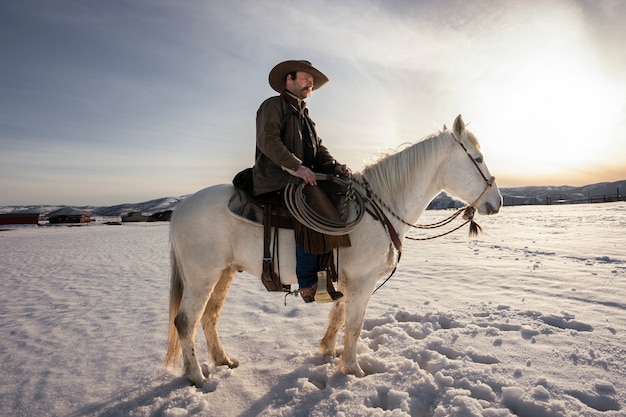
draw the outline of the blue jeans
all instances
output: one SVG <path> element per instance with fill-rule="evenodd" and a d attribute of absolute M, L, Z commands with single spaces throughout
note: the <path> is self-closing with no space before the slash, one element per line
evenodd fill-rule
<path fill-rule="evenodd" d="M 318 255 L 305 252 L 299 245 L 296 245 L 296 272 L 299 288 L 305 288 L 312 287 L 317 282 L 318 262 Z"/>

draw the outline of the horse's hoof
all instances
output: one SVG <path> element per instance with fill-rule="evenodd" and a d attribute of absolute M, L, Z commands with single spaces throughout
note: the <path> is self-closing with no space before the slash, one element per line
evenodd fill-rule
<path fill-rule="evenodd" d="M 339 356 L 336 351 L 335 349 L 327 349 L 320 346 L 320 351 L 321 355 L 326 356 L 334 357 L 338 357 Z"/>
<path fill-rule="evenodd" d="M 205 362 L 201 364 L 201 370 L 204 377 L 209 377 L 210 373 L 210 368 L 208 363 Z"/>
<path fill-rule="evenodd" d="M 197 372 L 189 373 L 187 375 L 188 380 L 195 386 L 198 388 L 202 388 L 203 384 L 207 381 L 207 377 L 209 376 L 209 369 L 208 364 L 204 363 L 197 370 Z"/>
<path fill-rule="evenodd" d="M 191 381 L 193 385 L 197 388 L 201 389 L 203 386 L 207 381 L 207 379 L 206 378 L 202 378 L 196 381 Z"/>
<path fill-rule="evenodd" d="M 237 368 L 239 366 L 239 362 L 236 360 L 231 360 L 230 358 L 226 357 L 225 358 L 219 361 L 214 362 L 216 367 L 217 366 L 226 366 L 231 369 Z"/>
<path fill-rule="evenodd" d="M 366 376 L 365 372 L 364 372 L 358 364 L 354 367 L 350 367 L 344 366 L 340 364 L 339 369 L 340 372 L 347 375 L 353 375 L 359 378 Z"/>
<path fill-rule="evenodd" d="M 351 374 L 358 378 L 362 378 L 366 376 L 365 372 L 359 367 L 358 369 L 352 370 L 348 372 L 345 373 L 347 374 Z"/>

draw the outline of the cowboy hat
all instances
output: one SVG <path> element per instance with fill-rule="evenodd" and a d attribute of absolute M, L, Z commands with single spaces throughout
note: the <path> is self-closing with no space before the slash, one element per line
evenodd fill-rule
<path fill-rule="evenodd" d="M 303 60 L 288 60 L 278 64 L 269 72 L 269 83 L 272 88 L 279 93 L 283 93 L 285 86 L 285 81 L 286 77 L 289 73 L 301 71 L 309 73 L 314 77 L 313 91 L 321 87 L 330 80 L 320 71 L 313 67 L 309 61 Z"/>

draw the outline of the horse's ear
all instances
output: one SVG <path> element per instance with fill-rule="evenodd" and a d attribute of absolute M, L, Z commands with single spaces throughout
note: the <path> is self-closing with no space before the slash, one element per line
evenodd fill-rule
<path fill-rule="evenodd" d="M 454 121 L 453 127 L 453 131 L 457 139 L 461 139 L 465 133 L 465 124 L 461 116 L 461 114 L 459 114 Z"/>

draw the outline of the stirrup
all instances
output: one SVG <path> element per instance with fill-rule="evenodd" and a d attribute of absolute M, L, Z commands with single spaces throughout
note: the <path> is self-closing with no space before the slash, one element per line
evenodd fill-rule
<path fill-rule="evenodd" d="M 318 280 L 317 287 L 314 299 L 318 303 L 326 303 L 333 302 L 339 298 L 343 297 L 343 294 L 334 290 L 333 288 L 332 294 L 328 292 L 327 283 L 327 271 L 318 271 L 317 274 Z"/>

